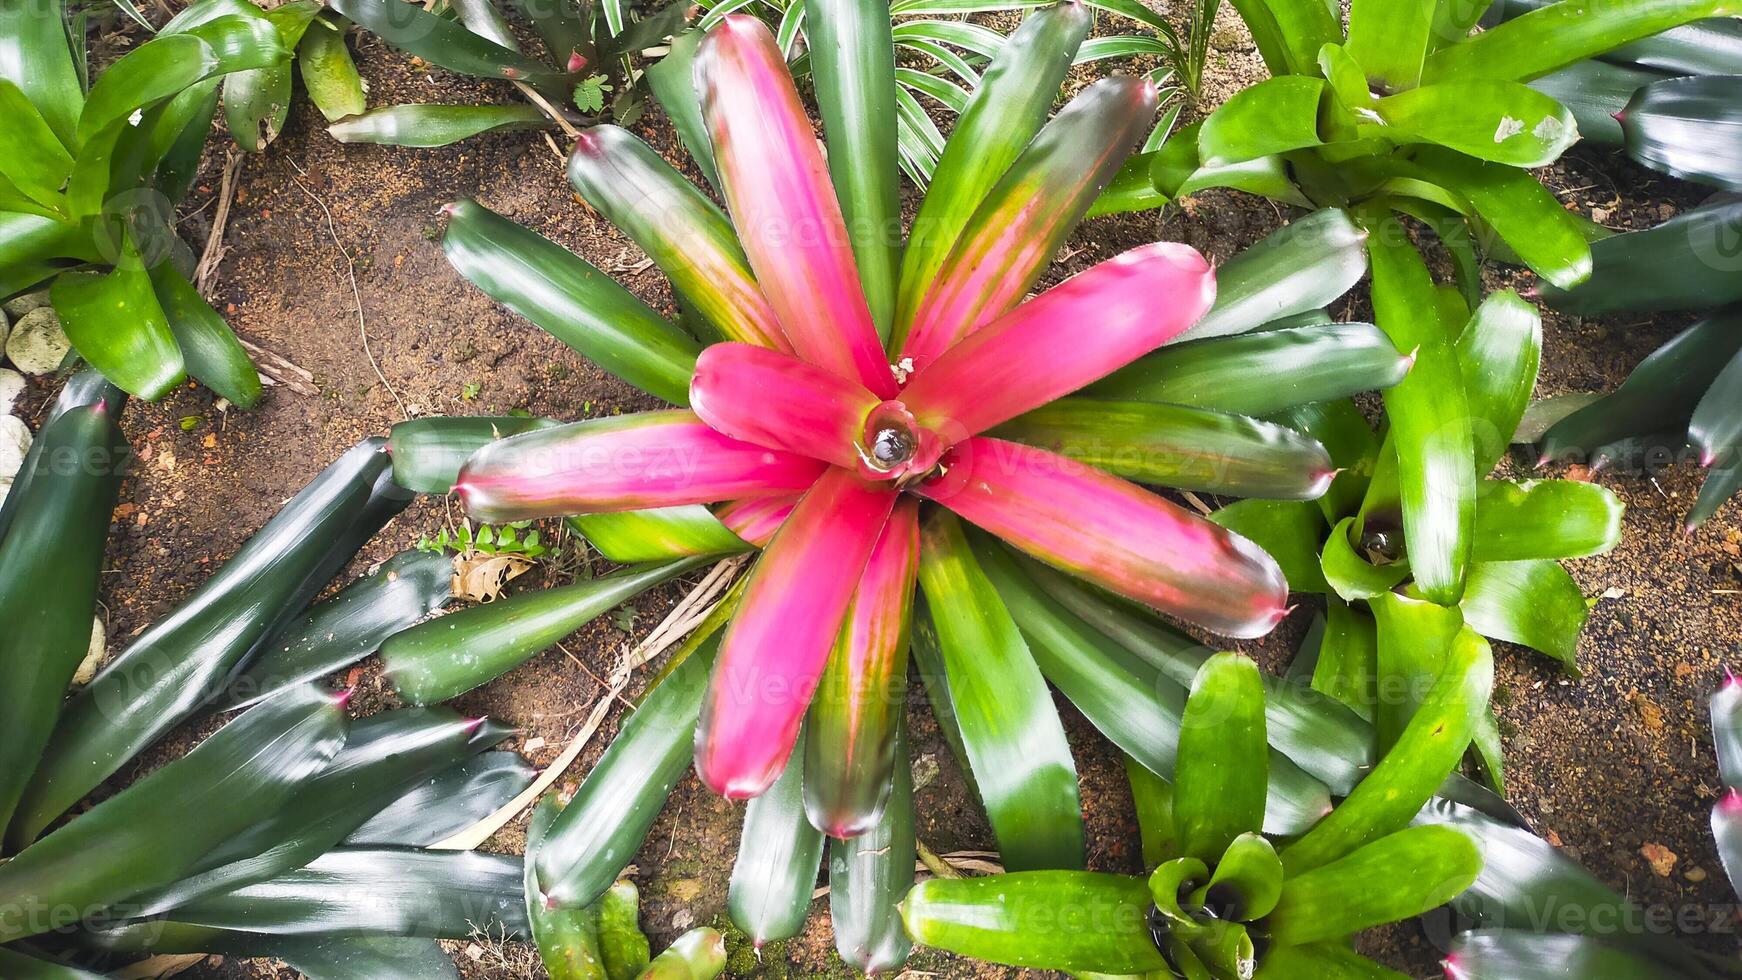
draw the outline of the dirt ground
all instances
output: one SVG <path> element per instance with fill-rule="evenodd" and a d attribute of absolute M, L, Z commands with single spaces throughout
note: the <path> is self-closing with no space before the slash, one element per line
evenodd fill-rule
<path fill-rule="evenodd" d="M 468 195 L 576 251 L 657 306 L 670 307 L 668 287 L 630 242 L 574 198 L 558 158 L 537 133 L 487 137 L 438 151 L 340 145 L 300 97 L 286 132 L 267 152 L 242 164 L 215 301 L 242 335 L 312 372 L 319 397 L 272 390 L 257 411 L 217 411 L 210 393 L 189 387 L 156 405 L 132 405 L 125 426 L 146 464 L 124 489 L 123 519 L 112 543 L 104 594 L 114 644 L 171 609 L 304 483 L 344 449 L 410 414 L 507 414 L 511 409 L 567 419 L 649 408 L 655 404 L 484 297 L 447 266 L 438 243 L 441 204 Z M 1606 472 L 1601 479 L 1628 502 L 1624 542 L 1615 552 L 1571 566 L 1587 594 L 1600 597 L 1578 653 L 1584 680 L 1568 681 L 1546 659 L 1514 647 L 1501 650 L 1497 699 L 1505 723 L 1509 797 L 1541 830 L 1605 879 L 1645 903 L 1733 910 L 1705 821 L 1718 785 L 1704 708 L 1742 636 L 1742 523 L 1733 504 L 1692 537 L 1680 530 L 1698 478 L 1685 468 L 1652 473 Z M 538 764 L 550 763 L 597 697 L 613 656 L 654 624 L 685 587 L 680 583 L 641 600 L 632 624 L 601 621 L 461 704 L 514 723 L 524 733 L 511 742 Z M 657 948 L 694 923 L 725 926 L 725 887 L 741 809 L 704 792 L 691 778 L 680 786 L 637 860 L 646 926 Z M 1284 216 L 1267 202 L 1210 192 L 1168 213 L 1094 220 L 1081 228 L 1052 274 L 1057 278 L 1134 244 L 1159 238 L 1185 241 L 1223 260 L 1275 229 Z M 1630 318 L 1581 322 L 1550 315 L 1540 394 L 1609 389 L 1685 320 Z M 1549 177 L 1570 205 L 1614 227 L 1652 224 L 1693 201 L 1672 184 L 1596 149 L 1578 149 Z M 938 852 L 993 847 L 989 831 L 926 711 L 913 712 L 921 839 Z M 1134 871 L 1137 857 L 1130 802 L 1115 752 L 1060 698 L 1078 756 L 1095 868 Z M 415 67 L 371 38 L 357 52 L 375 104 L 511 98 L 510 91 Z M 842 975 L 821 901 L 804 936 L 755 956 L 735 938 L 731 975 L 768 977 Z M 1225 9 L 1212 46 L 1205 103 L 1211 106 L 1262 72 L 1231 10 Z M 352 573 L 409 546 L 455 517 L 440 499 L 418 502 L 364 550 Z M 1378 952 L 1418 976 L 1435 975 L 1433 951 L 1413 927 L 1379 939 Z M 204 242 L 223 160 L 221 147 L 212 153 L 181 230 L 195 244 Z M 1024 975 L 920 951 L 909 966 L 913 974 L 950 977 Z M 293 977 L 270 963 L 209 962 L 184 977 Z M 511 965 L 460 955 L 468 977 L 542 976 L 520 950 Z M 1240 644 L 1276 664 L 1293 647 L 1310 608 L 1263 644 Z M 677 161 L 668 124 L 654 111 L 633 128 Z M 371 666 L 359 705 L 368 712 L 393 701 Z M 569 778 L 587 773 L 622 714 L 615 711 Z M 1656 873 L 1640 851 L 1651 844 L 1674 852 L 1674 866 Z M 1732 937 L 1703 937 L 1713 949 L 1734 950 Z M 492 845 L 518 848 L 518 827 Z"/>

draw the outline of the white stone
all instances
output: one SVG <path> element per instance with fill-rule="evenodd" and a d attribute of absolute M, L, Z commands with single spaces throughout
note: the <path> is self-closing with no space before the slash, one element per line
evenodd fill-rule
<path fill-rule="evenodd" d="M 26 384 L 22 375 L 15 371 L 0 368 L 0 415 L 10 414 L 16 404 L 18 398 L 25 390 Z"/>
<path fill-rule="evenodd" d="M 16 368 L 25 374 L 36 375 L 48 374 L 59 368 L 70 349 L 70 344 L 54 311 L 48 307 L 40 307 L 27 313 L 16 322 L 6 344 L 6 354 Z"/>
<path fill-rule="evenodd" d="M 21 468 L 32 441 L 32 435 L 28 427 L 22 420 L 10 415 L 0 416 L 0 478 L 10 482 Z"/>
<path fill-rule="evenodd" d="M 34 292 L 23 294 L 0 304 L 0 308 L 11 320 L 16 321 L 30 311 L 50 305 L 49 291 L 45 289 Z"/>
<path fill-rule="evenodd" d="M 0 312 L 0 351 L 3 351 L 10 329 L 10 322 L 11 318 L 3 312 Z"/>
<path fill-rule="evenodd" d="M 81 687 L 90 683 L 104 664 L 107 652 L 105 627 L 100 617 L 94 617 L 87 654 L 78 667 L 72 680 L 73 685 Z"/>

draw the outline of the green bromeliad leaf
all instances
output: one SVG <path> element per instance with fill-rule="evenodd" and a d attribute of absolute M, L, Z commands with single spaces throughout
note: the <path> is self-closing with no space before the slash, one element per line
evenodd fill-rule
<path fill-rule="evenodd" d="M 1040 871 L 975 878 L 926 880 L 913 888 L 902 908 L 908 932 L 921 944 L 987 961 L 1036 969 L 1136 974 L 1168 969 L 1150 935 L 1146 914 L 1152 903 L 1149 886 L 1141 879 L 1121 875 L 1058 871 Z"/>
<path fill-rule="evenodd" d="M 1481 853 L 1468 837 L 1456 830 L 1438 826 L 1409 827 L 1378 839 L 1333 862 L 1287 878 L 1283 885 L 1280 898 L 1268 921 L 1272 940 L 1281 945 L 1301 945 L 1340 938 L 1374 926 L 1413 918 L 1440 906 L 1470 887 L 1482 869 Z"/>
<path fill-rule="evenodd" d="M 1220 654 L 1205 662 L 1195 679 L 1183 714 L 1175 772 L 1174 818 L 1181 854 L 1209 862 L 1221 857 L 1236 838 L 1262 827 L 1266 794 L 1266 768 L 1254 761 L 1266 758 L 1264 691 L 1256 663 L 1236 654 Z"/>
<path fill-rule="evenodd" d="M 364 143 L 427 148 L 446 146 L 487 132 L 545 128 L 554 125 L 541 109 L 528 105 L 454 105 L 406 104 L 381 107 L 352 114 L 333 122 L 328 129 L 330 135 L 341 143 Z"/>
<path fill-rule="evenodd" d="M 1075 766 L 1047 686 L 1011 613 L 976 559 L 955 516 L 939 510 L 923 525 L 919 580 L 924 599 L 916 613 L 913 648 L 925 675 L 945 675 L 948 684 L 942 692 L 927 690 L 934 697 L 947 696 L 984 804 L 1008 868 L 1082 867 L 1084 842 Z"/>
<path fill-rule="evenodd" d="M 1590 608 L 1580 587 L 1559 563 L 1550 559 L 1480 563 L 1473 565 L 1462 609 L 1469 626 L 1484 635 L 1533 648 L 1560 661 L 1568 673 L 1579 676 L 1575 657 L 1578 637 L 1588 617 Z"/>
<path fill-rule="evenodd" d="M 1488 79 L 1525 82 L 1618 47 L 1697 20 L 1742 12 L 1734 0 L 1638 0 L 1625 4 L 1610 4 L 1595 0 L 1568 0 L 1539 9 L 1433 53 L 1426 62 L 1423 82 Z"/>

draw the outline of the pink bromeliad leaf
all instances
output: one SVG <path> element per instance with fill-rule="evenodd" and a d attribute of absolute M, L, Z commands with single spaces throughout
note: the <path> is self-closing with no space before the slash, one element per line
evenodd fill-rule
<path fill-rule="evenodd" d="M 920 547 L 917 497 L 906 496 L 897 504 L 868 563 L 810 711 L 805 764 L 805 805 L 811 824 L 834 838 L 845 839 L 868 832 L 877 820 L 890 793 L 893 766 L 904 762 L 895 758 L 896 729 L 903 711 L 910 623 Z"/>
<path fill-rule="evenodd" d="M 799 728 L 849 610 L 857 586 L 899 494 L 891 487 L 864 483 L 848 470 L 831 467 L 804 497 L 751 571 L 738 611 L 723 638 L 697 732 L 696 761 L 699 775 L 712 790 L 739 800 L 761 794 L 778 778 L 796 741 Z"/>
<path fill-rule="evenodd" d="M 800 497 L 793 495 L 751 498 L 730 502 L 717 508 L 716 517 L 741 539 L 757 548 L 766 547 L 797 505 Z"/>
<path fill-rule="evenodd" d="M 690 401 L 693 412 L 716 430 L 747 442 L 808 456 L 850 469 L 858 466 L 866 422 L 881 400 L 863 386 L 807 361 L 767 348 L 740 343 L 721 343 L 706 348 L 700 356 L 691 382 Z"/>
<path fill-rule="evenodd" d="M 699 47 L 694 70 L 728 205 L 756 278 L 796 351 L 803 357 L 846 378 L 854 378 L 884 399 L 895 395 L 895 383 L 864 296 L 842 213 L 814 132 L 773 34 L 757 17 L 732 14 L 711 30 Z"/>
<path fill-rule="evenodd" d="M 918 372 L 901 397 L 920 424 L 952 442 L 977 434 L 1089 384 L 1148 353 L 1192 326 L 1210 309 L 1217 291 L 1213 269 L 1199 252 L 1182 244 L 1156 243 L 1135 248 L 1080 273 L 966 337 Z"/>
<path fill-rule="evenodd" d="M 586 421 L 530 432 L 491 443 L 467 460 L 454 487 L 472 518 L 490 522 L 664 507 L 799 492 L 812 485 L 826 466 L 813 459 L 742 442 L 715 431 L 690 411 L 670 410 Z"/>
<path fill-rule="evenodd" d="M 1150 125 L 1160 97 L 1156 83 L 1147 79 L 1112 77 L 1093 83 L 1049 121 L 977 207 L 920 303 L 899 350 L 921 368 L 967 335 L 1019 304 Z"/>
<path fill-rule="evenodd" d="M 1288 587 L 1276 561 L 1254 544 L 1131 483 L 1057 454 L 1001 440 L 977 437 L 958 445 L 946 460 L 944 474 L 916 490 L 1039 559 L 1130 598 L 1226 636 L 1246 638 L 1267 634 L 1286 614 Z"/>

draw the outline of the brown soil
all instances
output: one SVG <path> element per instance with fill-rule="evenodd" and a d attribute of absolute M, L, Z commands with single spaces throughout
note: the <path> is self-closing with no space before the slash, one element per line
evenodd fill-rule
<path fill-rule="evenodd" d="M 115 645 L 178 602 L 304 483 L 350 444 L 412 414 L 535 414 L 571 419 L 648 408 L 654 403 L 491 302 L 449 268 L 436 241 L 441 204 L 466 194 L 576 251 L 657 306 L 670 307 L 670 292 L 656 269 L 637 270 L 640 251 L 570 193 L 560 161 L 538 134 L 509 134 L 430 151 L 337 144 L 300 97 L 285 135 L 242 168 L 215 300 L 241 334 L 313 372 L 320 397 L 272 391 L 256 411 L 216 411 L 210 393 L 190 387 L 155 405 L 132 405 L 125 428 L 147 465 L 124 487 L 124 517 L 113 540 L 104 596 Z M 1544 659 L 1519 648 L 1501 650 L 1498 699 L 1507 729 L 1508 788 L 1515 805 L 1604 879 L 1647 903 L 1729 910 L 1734 904 L 1705 825 L 1717 782 L 1704 706 L 1742 636 L 1742 523 L 1731 506 L 1691 538 L 1679 529 L 1698 482 L 1687 467 L 1646 474 L 1612 473 L 1602 479 L 1629 503 L 1623 546 L 1572 568 L 1588 594 L 1601 595 L 1579 652 L 1585 679 L 1570 682 Z M 636 861 L 656 949 L 694 922 L 721 925 L 739 808 L 707 794 L 691 779 L 680 786 Z M 630 631 L 603 621 L 463 702 L 521 727 L 513 746 L 542 739 L 531 760 L 548 764 L 595 700 L 614 654 L 659 619 L 683 587 L 643 599 Z M 1084 225 L 1053 272 L 1059 277 L 1141 241 L 1180 239 L 1224 260 L 1278 226 L 1283 215 L 1267 202 L 1210 192 L 1167 214 L 1103 219 Z M 1607 389 L 1684 322 L 1671 317 L 1580 322 L 1550 317 L 1540 393 Z M 1568 203 L 1613 225 L 1648 225 L 1691 202 L 1676 186 L 1598 151 L 1577 150 L 1550 177 Z M 1115 753 L 1063 699 L 1059 701 L 1078 754 L 1095 868 L 1133 871 L 1137 858 L 1130 803 Z M 926 711 L 914 710 L 916 768 L 922 775 L 920 835 L 936 852 L 994 847 L 987 827 Z M 375 103 L 512 98 L 508 90 L 417 67 L 370 38 L 358 53 Z M 732 974 L 774 977 L 842 973 L 821 902 L 804 936 L 755 958 L 735 942 Z M 1206 102 L 1213 104 L 1262 74 L 1231 10 L 1224 9 L 1210 57 Z M 421 500 L 367 547 L 351 571 L 380 561 L 455 518 L 440 500 Z M 1381 953 L 1420 976 L 1432 972 L 1433 952 L 1412 927 L 1378 941 Z M 182 230 L 189 241 L 203 242 L 223 151 L 214 149 Z M 950 977 L 1019 975 L 921 951 L 910 966 L 917 974 Z M 291 977 L 273 964 L 212 961 L 186 977 Z M 1273 640 L 1250 648 L 1276 664 L 1297 639 L 1305 611 Z M 655 112 L 633 128 L 676 161 L 670 128 Z M 460 955 L 468 977 L 523 977 L 522 970 Z M 1640 851 L 1659 844 L 1679 857 L 1669 874 L 1655 874 Z M 393 701 L 371 669 L 360 708 L 372 711 Z M 569 778 L 585 774 L 619 720 L 616 711 Z M 517 850 L 521 831 L 514 827 L 492 845 Z M 359 325 L 345 252 L 363 302 Z M 1717 950 L 1735 949 L 1727 935 L 1702 940 Z"/>

